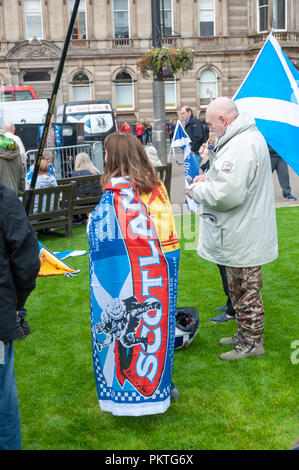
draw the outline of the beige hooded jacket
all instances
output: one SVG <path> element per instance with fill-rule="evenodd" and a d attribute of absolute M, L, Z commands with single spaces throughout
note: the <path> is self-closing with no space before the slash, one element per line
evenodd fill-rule
<path fill-rule="evenodd" d="M 24 167 L 21 160 L 20 151 L 17 145 L 15 143 L 15 148 L 9 149 L 0 148 L 0 183 L 12 189 L 20 196 L 23 194 L 25 187 L 25 172 Z"/>
<path fill-rule="evenodd" d="M 247 267 L 263 265 L 276 259 L 278 255 L 278 247 L 273 182 L 270 161 L 267 144 L 261 133 L 257 130 L 253 118 L 241 113 L 230 125 L 223 136 L 218 141 L 215 148 L 215 152 L 210 164 L 210 169 L 206 174 L 206 181 L 192 184 L 189 189 L 192 199 L 201 204 L 200 211 L 200 223 L 198 253 L 201 257 L 218 264 L 234 267 Z"/>

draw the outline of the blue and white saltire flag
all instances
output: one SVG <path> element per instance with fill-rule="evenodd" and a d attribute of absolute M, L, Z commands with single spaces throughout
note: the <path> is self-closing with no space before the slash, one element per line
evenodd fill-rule
<path fill-rule="evenodd" d="M 91 126 L 90 115 L 88 114 L 83 114 L 81 115 L 69 115 L 68 118 L 68 122 L 78 123 L 83 123 L 84 125 L 84 134 L 90 134 L 91 132 Z"/>
<path fill-rule="evenodd" d="M 233 98 L 239 110 L 243 110 L 254 117 L 258 128 L 268 143 L 293 169 L 299 176 L 299 154 L 298 150 L 299 134 L 299 73 L 283 51 L 271 32 L 257 57 L 246 78 Z"/>
<path fill-rule="evenodd" d="M 180 121 L 177 121 L 171 145 L 171 147 L 179 147 L 183 150 L 184 156 L 185 180 L 185 188 L 189 187 L 193 179 L 199 174 L 198 167 L 191 152 L 191 148 L 190 144 L 191 140 L 186 132 L 183 127 Z M 186 195 L 186 201 L 188 209 L 192 212 L 196 212 L 199 205 Z"/>
<path fill-rule="evenodd" d="M 87 251 L 85 250 L 65 250 L 67 251 L 58 252 L 54 252 L 54 253 L 58 258 L 63 260 L 69 257 L 75 257 L 85 255 L 87 255 Z"/>

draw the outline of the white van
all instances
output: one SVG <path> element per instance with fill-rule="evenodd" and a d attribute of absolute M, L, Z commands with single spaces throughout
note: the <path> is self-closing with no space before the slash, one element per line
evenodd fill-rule
<path fill-rule="evenodd" d="M 0 127 L 3 128 L 7 122 L 11 122 L 15 124 L 26 124 L 44 123 L 46 118 L 47 113 L 49 104 L 47 99 L 32 99 L 32 100 L 4 102 L 0 102 Z"/>
<path fill-rule="evenodd" d="M 55 117 L 55 121 L 57 124 L 66 122 L 73 123 L 84 123 L 84 132 L 85 140 L 103 140 L 107 135 L 117 131 L 117 126 L 111 104 L 108 100 L 90 100 L 86 101 L 68 102 L 58 107 Z"/>

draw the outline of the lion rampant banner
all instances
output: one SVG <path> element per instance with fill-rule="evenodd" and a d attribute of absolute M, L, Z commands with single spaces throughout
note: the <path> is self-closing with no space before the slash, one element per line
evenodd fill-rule
<path fill-rule="evenodd" d="M 113 178 L 106 186 L 102 199 L 93 213 L 89 227 L 89 239 L 92 341 L 94 366 L 99 402 L 102 410 L 111 412 L 116 415 L 130 415 L 135 416 L 165 412 L 170 403 L 170 395 L 175 333 L 175 321 L 178 275 L 179 249 L 171 207 L 164 184 L 157 186 L 152 193 L 141 198 L 134 189 L 129 180 L 125 178 Z"/>

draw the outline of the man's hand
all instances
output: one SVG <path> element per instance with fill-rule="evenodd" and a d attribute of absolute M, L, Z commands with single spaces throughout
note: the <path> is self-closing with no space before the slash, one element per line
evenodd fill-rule
<path fill-rule="evenodd" d="M 197 183 L 204 182 L 206 180 L 206 176 L 207 175 L 204 174 L 196 176 L 193 180 L 193 183 Z"/>
<path fill-rule="evenodd" d="M 201 164 L 202 164 L 206 163 L 209 159 L 209 152 L 207 143 L 205 143 L 200 147 L 199 152 L 199 153 L 202 159 Z"/>

